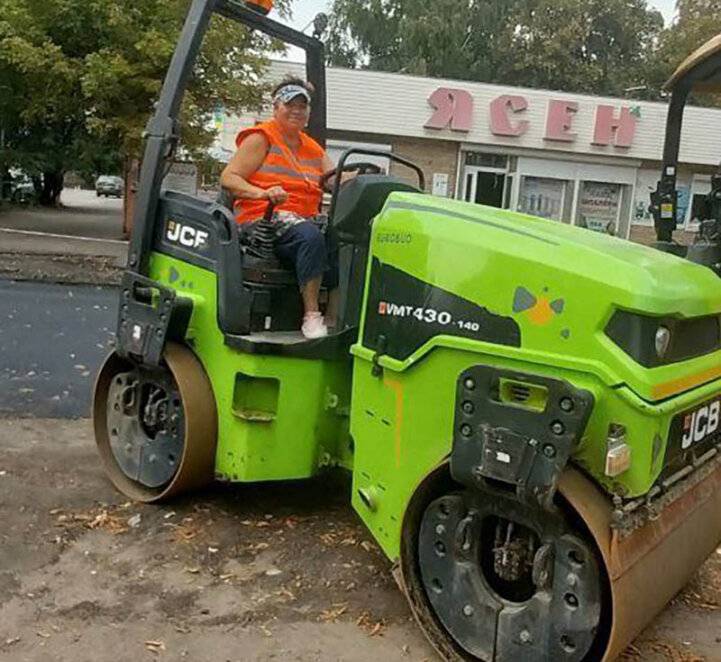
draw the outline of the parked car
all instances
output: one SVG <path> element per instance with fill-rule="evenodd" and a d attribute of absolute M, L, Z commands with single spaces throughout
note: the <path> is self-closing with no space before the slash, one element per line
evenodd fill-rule
<path fill-rule="evenodd" d="M 124 191 L 124 182 L 122 178 L 118 176 L 107 176 L 100 176 L 96 182 L 96 193 L 97 197 L 103 196 L 107 197 L 112 196 L 120 198 L 123 197 Z"/>
<path fill-rule="evenodd" d="M 36 198 L 36 190 L 30 178 L 23 174 L 21 174 L 13 178 L 10 189 L 10 198 L 11 202 L 24 205 L 32 203 Z"/>

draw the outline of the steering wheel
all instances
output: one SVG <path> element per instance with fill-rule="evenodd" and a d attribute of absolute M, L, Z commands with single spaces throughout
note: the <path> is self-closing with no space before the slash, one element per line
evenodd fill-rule
<path fill-rule="evenodd" d="M 326 193 L 333 193 L 333 187 L 329 186 L 330 180 L 338 174 L 349 172 L 357 172 L 358 175 L 373 174 L 381 174 L 384 170 L 374 163 L 366 162 L 357 162 L 343 165 L 342 169 L 334 168 L 323 174 L 319 182 L 320 186 Z"/>

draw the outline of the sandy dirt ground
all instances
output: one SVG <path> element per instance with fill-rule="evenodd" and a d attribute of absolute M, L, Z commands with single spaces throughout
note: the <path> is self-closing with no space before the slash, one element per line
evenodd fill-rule
<path fill-rule="evenodd" d="M 126 502 L 104 479 L 87 421 L 0 419 L 0 660 L 16 662 L 108 662 L 154 660 L 209 662 L 329 661 L 432 662 L 438 660 L 416 627 L 390 573 L 390 567 L 348 505 L 349 483 L 343 475 L 328 475 L 310 482 L 260 486 L 219 486 L 164 506 L 141 506 Z M 710 559 L 691 584 L 626 653 L 624 662 L 718 662 L 721 658 L 721 550 Z"/>

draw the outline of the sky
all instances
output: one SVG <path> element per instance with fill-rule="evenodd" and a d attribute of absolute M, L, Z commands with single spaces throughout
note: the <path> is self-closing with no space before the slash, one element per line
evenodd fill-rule
<path fill-rule="evenodd" d="M 332 4 L 332 0 L 294 0 L 293 5 L 293 20 L 287 22 L 297 29 L 303 30 L 313 19 L 318 12 L 327 12 Z M 667 23 L 670 22 L 674 14 L 675 0 L 649 0 L 648 4 L 660 10 L 664 16 Z M 289 54 L 289 59 L 296 60 L 303 60 L 303 55 L 301 51 L 294 51 Z"/>

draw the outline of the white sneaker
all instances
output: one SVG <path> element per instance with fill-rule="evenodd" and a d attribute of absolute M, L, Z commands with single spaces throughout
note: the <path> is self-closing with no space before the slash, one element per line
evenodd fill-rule
<path fill-rule="evenodd" d="M 319 312 L 314 312 L 308 314 L 305 316 L 301 330 L 305 338 L 310 340 L 323 338 L 328 336 L 328 330 L 324 322 L 322 314 Z"/>

